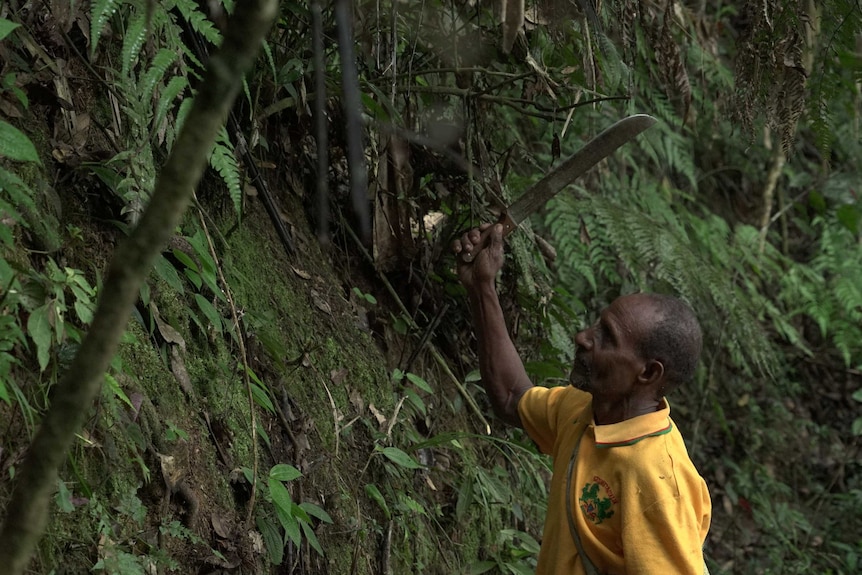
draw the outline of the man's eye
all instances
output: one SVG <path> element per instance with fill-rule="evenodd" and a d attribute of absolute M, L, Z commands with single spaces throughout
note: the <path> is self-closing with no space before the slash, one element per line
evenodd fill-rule
<path fill-rule="evenodd" d="M 609 344 L 613 343 L 610 333 L 606 325 L 602 324 L 599 327 L 599 336 L 601 341 Z"/>

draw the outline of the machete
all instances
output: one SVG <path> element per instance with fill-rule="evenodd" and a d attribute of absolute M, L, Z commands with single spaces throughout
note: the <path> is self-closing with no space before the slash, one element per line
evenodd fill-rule
<path fill-rule="evenodd" d="M 644 114 L 638 114 L 621 119 L 602 132 L 524 192 L 519 198 L 504 210 L 498 221 L 503 227 L 503 237 L 507 236 L 523 221 L 577 178 L 628 141 L 633 139 L 656 122 L 654 117 Z M 489 227 L 483 234 L 478 250 L 460 255 L 463 262 L 470 262 L 480 252 L 492 228 Z"/>

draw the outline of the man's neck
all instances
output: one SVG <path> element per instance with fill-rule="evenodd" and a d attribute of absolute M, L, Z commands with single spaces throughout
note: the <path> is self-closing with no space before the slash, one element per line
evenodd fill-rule
<path fill-rule="evenodd" d="M 638 416 L 657 411 L 662 408 L 663 400 L 648 399 L 633 397 L 621 399 L 606 400 L 593 396 L 592 409 L 595 422 L 599 425 L 607 425 L 621 422 Z"/>

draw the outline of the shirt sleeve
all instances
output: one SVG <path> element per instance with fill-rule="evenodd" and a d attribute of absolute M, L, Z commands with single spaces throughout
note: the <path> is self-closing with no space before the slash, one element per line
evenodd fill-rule
<path fill-rule="evenodd" d="M 653 502 L 646 507 L 630 504 L 625 516 L 621 535 L 626 571 L 632 574 L 653 575 L 702 575 L 704 571 L 702 544 L 709 526 L 711 506 L 705 484 L 698 475 L 687 479 L 680 478 L 677 491 Z M 641 484 L 644 491 L 650 491 L 650 486 Z"/>
<path fill-rule="evenodd" d="M 528 390 L 521 398 L 518 404 L 518 409 L 523 427 L 530 437 L 537 445 L 542 453 L 553 455 L 561 418 L 566 419 L 573 419 L 581 413 L 590 400 L 590 395 L 568 386 L 561 386 L 550 388 L 537 386 Z"/>

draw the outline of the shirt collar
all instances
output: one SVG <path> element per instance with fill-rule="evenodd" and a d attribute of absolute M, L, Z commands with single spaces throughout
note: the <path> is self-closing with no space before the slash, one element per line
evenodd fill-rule
<path fill-rule="evenodd" d="M 670 412 L 669 404 L 663 398 L 662 406 L 659 410 L 616 423 L 607 425 L 597 425 L 593 417 L 591 425 L 594 429 L 596 448 L 605 448 L 626 446 L 634 444 L 647 437 L 662 435 L 670 432 L 672 428 L 672 423 L 669 416 Z"/>

